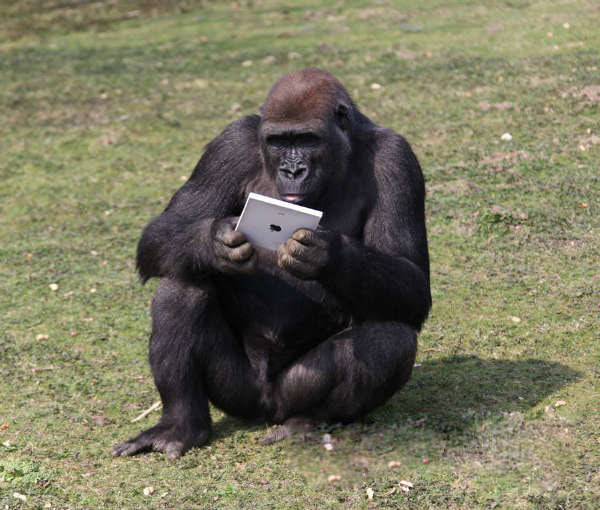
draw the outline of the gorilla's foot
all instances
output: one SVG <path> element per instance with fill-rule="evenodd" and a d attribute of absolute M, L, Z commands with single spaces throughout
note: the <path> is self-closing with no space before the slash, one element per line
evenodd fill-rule
<path fill-rule="evenodd" d="M 291 417 L 282 424 L 273 429 L 260 439 L 259 442 L 262 445 L 267 445 L 288 438 L 297 433 L 304 433 L 314 428 L 314 424 L 312 420 L 302 417 Z"/>
<path fill-rule="evenodd" d="M 209 440 L 210 431 L 204 430 L 191 431 L 180 427 L 159 424 L 141 433 L 136 437 L 128 441 L 115 445 L 111 450 L 111 455 L 116 456 L 131 456 L 152 451 L 163 452 L 168 459 L 175 459 L 181 456 L 191 448 L 205 444 Z"/>

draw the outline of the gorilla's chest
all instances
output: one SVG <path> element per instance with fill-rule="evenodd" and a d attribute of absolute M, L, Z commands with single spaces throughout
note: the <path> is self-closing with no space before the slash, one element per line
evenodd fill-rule
<path fill-rule="evenodd" d="M 346 327 L 350 318 L 338 301 L 317 282 L 305 282 L 295 278 L 279 268 L 276 264 L 274 253 L 259 249 L 259 269 L 255 275 L 220 279 L 217 283 L 222 301 L 222 307 L 229 318 L 229 322 L 243 341 L 248 349 L 261 351 L 270 358 L 292 359 L 304 351 Z"/>

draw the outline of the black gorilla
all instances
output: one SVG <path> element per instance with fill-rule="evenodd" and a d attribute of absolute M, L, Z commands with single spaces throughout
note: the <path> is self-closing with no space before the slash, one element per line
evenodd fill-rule
<path fill-rule="evenodd" d="M 384 402 L 409 380 L 415 357 L 418 332 L 430 309 L 429 265 L 424 212 L 424 183 L 420 166 L 408 143 L 395 132 L 378 126 L 358 111 L 344 87 L 327 71 L 311 68 L 284 75 L 272 86 L 259 115 L 249 115 L 233 123 L 208 145 L 189 180 L 176 192 L 165 211 L 148 224 L 138 245 L 137 264 L 142 279 L 161 277 L 152 306 L 152 329 L 149 358 L 154 379 L 164 406 L 160 423 L 112 449 L 113 455 L 125 456 L 151 450 L 165 452 L 171 459 L 208 440 L 211 426 L 208 401 L 231 415 L 283 425 L 266 436 L 262 442 L 273 442 L 316 420 L 349 422 Z M 250 245 L 243 234 L 232 229 L 250 191 L 323 210 L 325 214 L 317 231 L 299 229 L 276 253 Z"/>

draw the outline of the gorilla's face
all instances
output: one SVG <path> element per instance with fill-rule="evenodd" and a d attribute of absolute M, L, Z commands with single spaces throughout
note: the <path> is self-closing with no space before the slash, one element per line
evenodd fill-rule
<path fill-rule="evenodd" d="M 308 206 L 316 206 L 328 187 L 335 184 L 336 179 L 344 175 L 350 148 L 347 136 L 334 120 L 328 125 L 319 119 L 295 124 L 266 122 L 261 127 L 261 141 L 267 172 L 275 179 L 277 190 L 282 200 Z"/>

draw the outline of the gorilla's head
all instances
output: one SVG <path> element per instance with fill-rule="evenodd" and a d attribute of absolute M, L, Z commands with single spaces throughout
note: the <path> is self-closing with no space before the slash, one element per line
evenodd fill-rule
<path fill-rule="evenodd" d="M 316 206 L 329 187 L 338 185 L 345 176 L 352 151 L 351 136 L 355 107 L 346 90 L 336 78 L 326 71 L 314 68 L 310 68 L 283 75 L 270 90 L 261 111 L 260 140 L 266 170 L 276 182 L 278 192 L 282 200 L 309 206 Z"/>

